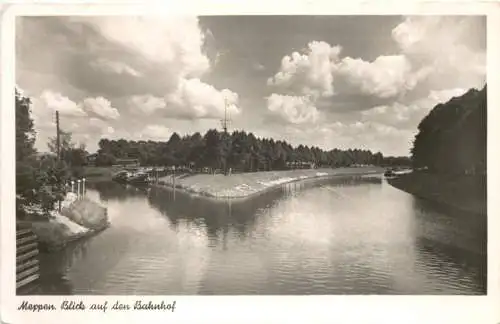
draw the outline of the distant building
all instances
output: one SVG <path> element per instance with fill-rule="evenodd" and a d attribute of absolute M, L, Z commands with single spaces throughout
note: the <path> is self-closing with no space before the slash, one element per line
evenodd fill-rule
<path fill-rule="evenodd" d="M 98 155 L 99 154 L 95 153 L 93 154 L 89 154 L 86 156 L 86 160 L 87 164 L 91 166 L 95 166 L 96 164 L 96 162 Z"/>

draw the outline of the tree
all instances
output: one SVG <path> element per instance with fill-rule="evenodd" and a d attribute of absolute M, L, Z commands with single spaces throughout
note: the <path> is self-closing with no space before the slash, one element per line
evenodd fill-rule
<path fill-rule="evenodd" d="M 408 157 L 384 157 L 381 153 L 373 154 L 370 150 L 351 149 L 347 150 L 333 149 L 328 151 L 312 146 L 299 145 L 295 147 L 285 141 L 266 138 L 258 138 L 254 134 L 235 130 L 230 135 L 210 128 L 203 136 L 199 133 L 180 137 L 176 132 L 166 141 L 136 141 L 100 139 L 96 165 L 112 165 L 117 158 L 137 158 L 143 165 L 188 166 L 195 167 L 199 169 L 206 167 L 225 170 L 231 168 L 235 171 L 246 172 L 262 170 L 283 170 L 288 169 L 290 164 L 296 163 L 295 167 L 299 167 L 299 161 L 313 163 L 320 167 L 340 167 L 355 164 L 396 165 L 393 163 L 405 163 L 409 161 Z"/>
<path fill-rule="evenodd" d="M 86 158 L 87 154 L 85 145 L 81 144 L 78 148 L 72 140 L 72 133 L 61 130 L 59 131 L 60 137 L 60 146 L 59 150 L 60 158 L 70 170 L 72 175 L 75 177 L 79 177 L 83 176 L 83 166 L 86 165 Z M 57 147 L 57 137 L 56 136 L 49 138 L 47 145 L 50 151 L 51 152 L 57 155 L 58 150 Z"/>
<path fill-rule="evenodd" d="M 446 173 L 486 173 L 486 136 L 487 122 L 486 118 L 487 108 L 487 90 L 486 86 L 480 91 L 472 89 L 460 97 L 453 98 L 447 102 L 439 104 L 432 109 L 428 115 L 424 117 L 418 126 L 418 132 L 415 137 L 411 151 L 413 165 L 418 168 L 427 168 L 433 172 Z"/>
<path fill-rule="evenodd" d="M 33 206 L 40 206 L 46 215 L 55 207 L 54 203 L 64 197 L 65 193 L 63 184 L 67 177 L 67 167 L 63 161 L 57 161 L 57 158 L 52 155 L 37 156 L 37 153 L 34 147 L 35 139 L 34 125 L 30 115 L 31 100 L 23 96 L 16 90 L 15 96 L 16 122 L 16 217 L 22 217 L 26 216 L 27 208 Z"/>
<path fill-rule="evenodd" d="M 20 216 L 24 214 L 24 207 L 29 205 L 32 201 L 37 187 L 36 170 L 33 166 L 36 151 L 34 147 L 35 141 L 35 134 L 33 121 L 30 115 L 31 102 L 29 98 L 25 97 L 16 89 L 15 94 L 16 133 L 16 203 L 17 215 Z"/>
<path fill-rule="evenodd" d="M 15 93 L 15 102 L 16 124 L 16 161 L 22 161 L 36 153 L 34 146 L 36 133 L 35 133 L 33 121 L 30 115 L 31 113 L 31 99 L 24 97 L 16 88 Z"/>

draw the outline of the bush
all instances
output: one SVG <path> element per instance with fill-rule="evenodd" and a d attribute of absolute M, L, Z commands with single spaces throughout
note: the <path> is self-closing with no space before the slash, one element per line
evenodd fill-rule
<path fill-rule="evenodd" d="M 87 199 L 84 199 L 75 201 L 70 207 L 62 209 L 61 214 L 67 217 L 74 222 L 80 225 L 89 229 L 95 230 L 99 230 L 105 228 L 108 224 L 107 209 L 94 202 Z"/>

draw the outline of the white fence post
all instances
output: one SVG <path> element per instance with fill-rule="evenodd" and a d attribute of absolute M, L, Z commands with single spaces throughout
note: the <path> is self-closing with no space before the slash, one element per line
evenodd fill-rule
<path fill-rule="evenodd" d="M 80 199 L 80 184 L 81 180 L 79 178 L 77 181 L 77 189 L 78 187 L 77 192 L 77 198 Z"/>
<path fill-rule="evenodd" d="M 74 193 L 75 191 L 74 184 L 74 180 L 71 180 L 71 192 Z"/>
<path fill-rule="evenodd" d="M 85 188 L 85 184 L 86 180 L 84 177 L 82 180 L 82 197 L 85 197 L 85 191 L 86 193 Z"/>

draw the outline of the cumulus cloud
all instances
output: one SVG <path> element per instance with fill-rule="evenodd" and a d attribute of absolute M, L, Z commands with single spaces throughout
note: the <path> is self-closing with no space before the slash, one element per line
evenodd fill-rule
<path fill-rule="evenodd" d="M 376 123 L 380 125 L 395 127 L 399 128 L 399 129 L 416 130 L 418 124 L 437 104 L 446 102 L 452 98 L 463 94 L 467 91 L 464 89 L 446 89 L 448 90 L 434 91 L 430 91 L 429 96 L 415 100 L 407 104 L 396 102 L 389 105 L 376 106 L 361 113 L 361 121 Z"/>
<path fill-rule="evenodd" d="M 280 93 L 292 95 L 311 95 L 315 98 L 346 94 L 353 95 L 366 95 L 383 99 L 398 98 L 415 89 L 419 86 L 436 89 L 480 87 L 485 80 L 486 58 L 484 49 L 474 49 L 471 45 L 474 40 L 470 38 L 477 36 L 469 31 L 482 22 L 472 17 L 448 16 L 418 16 L 406 18 L 392 30 L 392 37 L 399 47 L 399 52 L 389 55 L 380 55 L 371 62 L 360 58 L 340 57 L 341 45 L 334 46 L 322 41 L 312 41 L 302 53 L 295 52 L 283 57 L 279 70 L 268 82 L 269 86 L 279 87 Z"/>
<path fill-rule="evenodd" d="M 167 118 L 194 119 L 200 118 L 209 119 L 223 118 L 227 103 L 227 113 L 233 116 L 241 114 L 241 110 L 238 106 L 238 95 L 227 89 L 219 90 L 212 86 L 197 79 L 185 79 L 180 81 L 177 89 L 167 94 L 163 97 L 158 97 L 151 95 L 142 95 L 132 96 L 127 99 L 127 104 L 134 113 L 139 114 L 152 115 Z"/>
<path fill-rule="evenodd" d="M 435 90 L 431 90 L 429 96 L 428 95 L 428 100 L 437 104 L 438 103 L 443 103 L 449 101 L 451 98 L 460 96 L 464 94 L 468 91 L 468 89 L 460 88 L 454 88 L 456 89 Z"/>
<path fill-rule="evenodd" d="M 82 117 L 87 115 L 80 105 L 59 93 L 48 90 L 44 90 L 40 96 L 41 104 L 43 104 L 35 109 L 40 110 L 47 110 L 52 112 L 59 111 L 60 115 L 78 117 Z"/>
<path fill-rule="evenodd" d="M 320 114 L 309 97 L 303 96 L 294 96 L 273 94 L 267 98 L 267 109 L 272 115 L 292 124 L 298 124 L 313 123 L 317 121 Z"/>
<path fill-rule="evenodd" d="M 86 98 L 80 102 L 76 102 L 56 92 L 49 90 L 45 90 L 37 97 L 32 97 L 32 114 L 34 121 L 34 125 L 37 132 L 37 145 L 39 149 L 46 150 L 46 144 L 50 138 L 55 135 L 55 111 L 60 111 L 60 125 L 61 129 L 71 133 L 75 143 L 87 143 L 92 137 L 98 138 L 102 136 L 107 136 L 114 133 L 115 129 L 109 123 L 109 121 L 120 115 L 110 105 L 109 101 L 102 97 L 94 98 Z"/>
<path fill-rule="evenodd" d="M 214 86 L 200 81 L 199 77 L 210 70 L 210 61 L 204 50 L 206 34 L 200 29 L 197 17 L 164 17 L 160 18 L 150 17 L 86 17 L 84 18 L 74 18 L 91 26 L 98 31 L 104 38 L 125 48 L 132 53 L 140 56 L 145 60 L 153 65 L 158 78 L 163 79 L 163 94 L 141 93 L 133 95 L 127 99 L 127 105 L 132 108 L 132 112 L 150 115 L 161 114 L 162 117 L 187 119 L 202 118 L 220 118 L 224 115 L 225 99 L 229 103 L 228 112 L 235 115 L 241 113 L 237 105 L 239 95 L 228 89 L 218 90 Z M 112 71 L 137 75 L 137 72 L 123 63 L 101 59 L 93 64 Z M 209 38 L 214 36 L 207 31 Z"/>
<path fill-rule="evenodd" d="M 151 125 L 147 125 L 142 132 L 142 138 L 146 138 L 156 140 L 166 140 L 170 137 L 172 133 L 170 129 L 169 128 L 162 125 L 159 125 L 153 124 Z"/>
<path fill-rule="evenodd" d="M 92 113 L 102 118 L 107 119 L 112 119 L 114 120 L 119 118 L 120 114 L 116 108 L 112 107 L 110 101 L 102 97 L 95 98 L 88 98 L 84 99 L 81 105 L 86 112 Z"/>
<path fill-rule="evenodd" d="M 200 29 L 197 17 L 171 16 L 169 17 L 129 17 L 125 19 L 121 17 L 80 17 L 71 19 L 85 22 L 91 25 L 101 33 L 108 40 L 122 45 L 135 53 L 142 55 L 147 60 L 165 65 L 171 73 L 175 72 L 180 77 L 199 76 L 208 71 L 211 66 L 208 57 L 203 53 L 204 35 Z"/>
<path fill-rule="evenodd" d="M 198 79 L 187 79 L 180 82 L 177 89 L 172 93 L 168 94 L 165 98 L 166 105 L 165 116 L 174 116 L 188 118 L 218 118 L 223 117 L 226 104 L 228 104 L 227 111 L 230 115 L 236 115 L 240 113 L 240 109 L 237 105 L 238 101 L 238 95 L 228 89 L 218 90 L 211 85 L 204 83 Z"/>
<path fill-rule="evenodd" d="M 137 95 L 129 97 L 127 101 L 128 106 L 132 108 L 134 113 L 150 115 L 161 109 L 165 109 L 166 105 L 164 98 L 155 97 L 155 96 L 149 94 L 147 95 Z"/>
<path fill-rule="evenodd" d="M 201 28 L 197 17 L 172 16 L 164 17 L 73 16 L 53 18 L 21 18 L 18 23 L 23 32 L 17 34 L 18 56 L 18 75 L 21 85 L 36 93 L 32 98 L 37 102 L 36 127 L 46 129 L 48 135 L 53 129 L 53 117 L 47 112 L 57 110 L 66 117 L 65 126 L 73 125 L 73 117 L 88 117 L 83 124 L 80 119 L 76 124 L 81 126 L 72 128 L 75 133 L 88 131 L 91 138 L 104 134 L 113 133 L 117 136 L 137 135 L 138 129 L 158 119 L 174 123 L 189 122 L 196 119 L 222 119 L 227 99 L 228 111 L 232 116 L 240 115 L 241 109 L 238 104 L 238 96 L 233 90 L 217 88 L 199 79 L 211 70 L 210 52 L 218 52 L 213 34 Z M 56 89 L 40 96 L 41 84 Z M 152 135 L 162 129 L 152 126 L 146 130 Z M 120 125 L 112 123 L 120 117 Z M 36 56 L 33 49 L 37 49 Z"/>
<path fill-rule="evenodd" d="M 339 60 L 339 55 L 341 51 L 341 46 L 332 46 L 325 42 L 312 41 L 308 46 L 304 54 L 295 52 L 282 58 L 280 71 L 268 80 L 268 85 L 275 86 L 298 94 L 318 96 L 330 96 L 334 94 L 333 81 L 333 72 Z"/>
<path fill-rule="evenodd" d="M 474 17 L 450 16 L 409 16 L 392 30 L 392 36 L 403 54 L 416 66 L 425 68 L 429 71 L 427 75 L 434 86 L 449 86 L 451 82 L 469 87 L 476 87 L 483 82 L 486 71 L 486 54 L 484 50 L 477 50 L 468 45 L 474 41 L 472 38 L 477 37 L 475 33 L 471 31 L 478 27 L 482 22 Z"/>
<path fill-rule="evenodd" d="M 361 59 L 355 59 L 348 57 L 343 58 L 337 71 L 338 75 L 343 76 L 347 82 L 361 90 L 362 93 L 373 95 L 382 98 L 394 97 L 414 88 L 419 80 L 420 74 L 412 72 L 412 66 L 408 59 L 402 55 L 395 55 L 391 56 L 380 56 L 372 62 L 368 62 Z"/>
<path fill-rule="evenodd" d="M 405 56 L 399 55 L 380 56 L 371 62 L 357 58 L 345 57 L 340 59 L 341 45 L 333 46 L 325 42 L 312 41 L 308 46 L 304 54 L 294 53 L 290 56 L 285 56 L 282 60 L 279 72 L 268 80 L 268 85 L 279 87 L 283 93 L 301 95 L 311 95 L 315 98 L 332 96 L 336 93 L 335 89 L 340 85 L 344 89 L 346 84 L 364 94 L 386 98 L 398 95 L 414 88 L 419 79 L 421 74 L 412 72 L 412 66 Z"/>
<path fill-rule="evenodd" d="M 107 59 L 103 58 L 99 58 L 94 61 L 90 62 L 90 64 L 94 69 L 102 71 L 109 73 L 124 74 L 128 74 L 137 77 L 142 75 L 142 74 L 128 65 L 122 62 Z"/>

